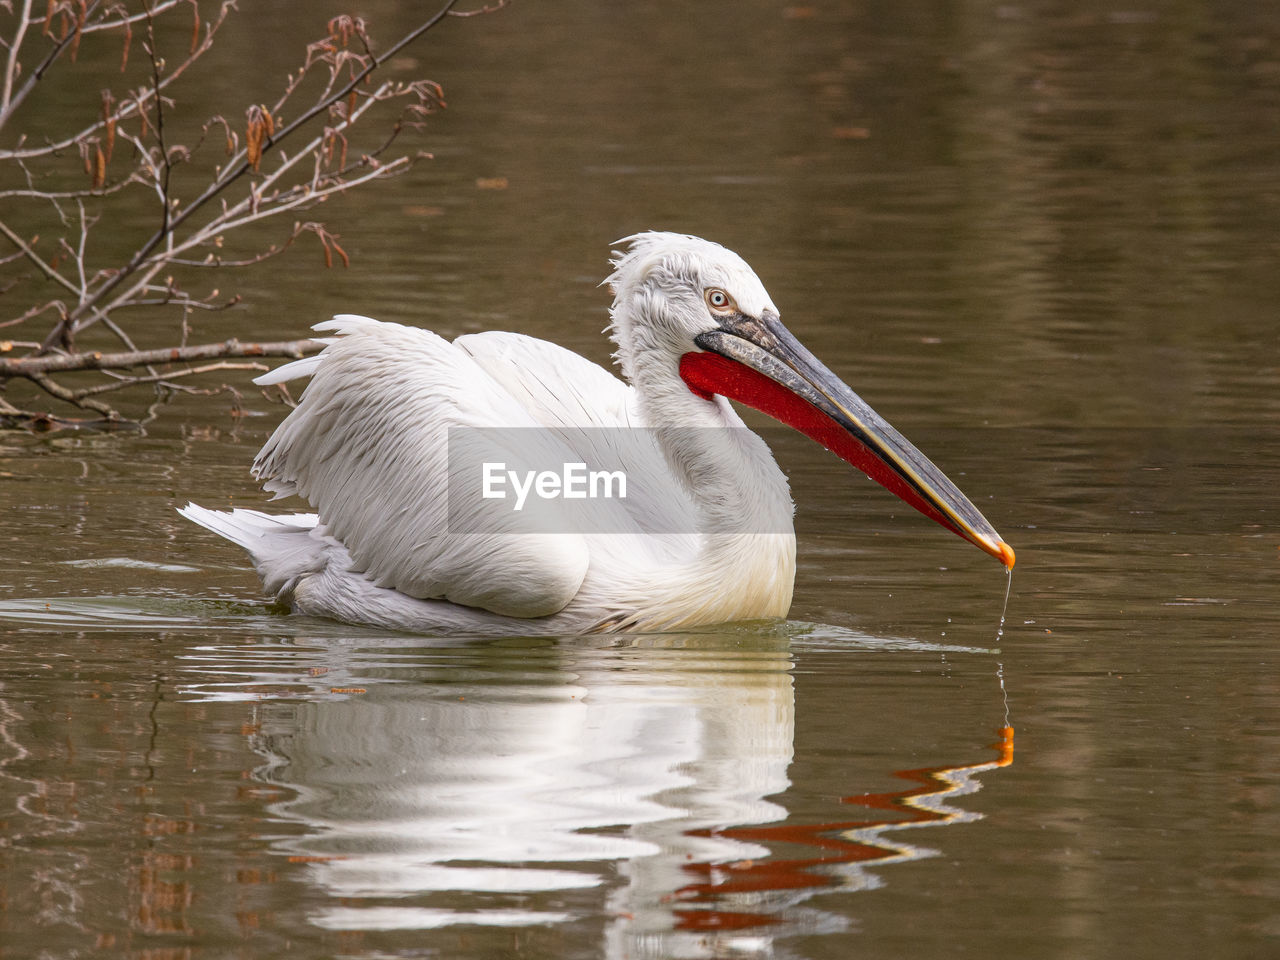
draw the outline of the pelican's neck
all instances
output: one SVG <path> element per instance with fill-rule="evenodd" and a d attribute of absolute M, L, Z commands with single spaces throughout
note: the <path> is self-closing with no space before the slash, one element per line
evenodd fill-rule
<path fill-rule="evenodd" d="M 788 482 L 763 440 L 747 428 L 725 397 L 717 396 L 707 399 L 692 393 L 672 366 L 667 370 L 645 369 L 637 370 L 636 396 L 642 421 L 656 431 L 658 442 L 671 471 L 696 505 L 700 534 L 792 534 L 793 507 Z"/>
<path fill-rule="evenodd" d="M 786 617 L 791 604 L 795 570 L 795 540 L 792 523 L 793 507 L 787 482 L 762 439 L 747 429 L 724 397 L 703 398 L 693 395 L 677 374 L 671 382 L 647 383 L 637 390 L 637 406 L 645 424 L 653 427 L 668 467 L 694 503 L 700 543 L 695 553 L 682 562 L 647 571 L 643 581 L 634 584 L 634 599 L 621 605 L 634 612 L 629 629 L 668 630 L 730 621 Z M 610 598 L 616 603 L 620 595 L 615 589 Z"/>

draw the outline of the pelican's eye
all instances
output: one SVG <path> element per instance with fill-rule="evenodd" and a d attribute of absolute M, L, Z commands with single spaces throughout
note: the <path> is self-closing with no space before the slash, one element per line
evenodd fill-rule
<path fill-rule="evenodd" d="M 733 299 L 724 291 L 718 288 L 709 288 L 705 293 L 706 303 L 713 313 L 724 315 L 732 314 L 737 312 L 737 306 Z"/>

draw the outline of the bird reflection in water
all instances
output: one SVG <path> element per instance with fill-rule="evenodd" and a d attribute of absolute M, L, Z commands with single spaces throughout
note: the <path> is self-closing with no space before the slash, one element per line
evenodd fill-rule
<path fill-rule="evenodd" d="M 868 811 L 867 817 L 832 816 L 801 824 L 786 804 L 812 786 L 790 780 L 795 747 L 794 637 L 745 628 L 742 632 L 649 636 L 626 641 L 495 643 L 397 650 L 342 647 L 321 675 L 313 664 L 297 672 L 314 678 L 312 699 L 292 695 L 267 715 L 253 745 L 267 760 L 253 776 L 290 793 L 266 803 L 276 822 L 293 824 L 271 843 L 310 888 L 310 923 L 327 931 L 426 930 L 458 925 L 545 928 L 590 916 L 606 917 L 603 956 L 711 956 L 738 937 L 734 950 L 806 929 L 844 927 L 842 910 L 805 902 L 815 894 L 871 888 L 881 881 L 867 870 L 932 854 L 906 840 L 907 829 L 980 820 L 954 802 L 979 788 L 978 775 L 1012 762 L 1012 730 L 1004 731 L 995 760 L 897 772 L 910 783 L 899 791 L 848 796 L 839 804 Z M 866 717 L 894 715 L 927 679 L 905 670 L 900 684 L 865 691 Z M 799 845 L 815 851 L 807 856 L 778 856 Z M 251 670 L 240 676 L 249 688 L 263 689 Z M 210 686 L 204 694 L 226 700 L 232 692 Z M 894 709 L 881 709 L 880 695 L 896 699 Z"/>

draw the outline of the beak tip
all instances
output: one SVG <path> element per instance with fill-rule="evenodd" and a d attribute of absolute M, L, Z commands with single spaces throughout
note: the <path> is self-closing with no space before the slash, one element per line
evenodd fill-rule
<path fill-rule="evenodd" d="M 990 536 L 979 534 L 974 538 L 974 542 L 986 552 L 1001 561 L 1006 568 L 1011 570 L 1015 563 L 1016 558 L 1013 548 L 1007 543 L 995 536 Z"/>

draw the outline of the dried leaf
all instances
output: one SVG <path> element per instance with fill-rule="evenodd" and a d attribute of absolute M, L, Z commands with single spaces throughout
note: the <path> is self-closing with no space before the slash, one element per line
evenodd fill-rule
<path fill-rule="evenodd" d="M 345 168 L 349 143 L 344 135 L 332 127 L 326 127 L 321 150 L 321 159 L 324 165 L 339 170 Z"/>
<path fill-rule="evenodd" d="M 246 143 L 247 159 L 252 169 L 257 171 L 261 161 L 264 143 L 268 140 L 274 128 L 269 111 L 260 105 L 252 105 L 247 112 L 247 128 Z"/>
<path fill-rule="evenodd" d="M 364 36 L 364 24 L 362 19 L 354 18 L 349 15 L 341 15 L 330 20 L 328 26 L 330 37 L 343 48 L 347 47 L 352 37 L 358 35 Z"/>
<path fill-rule="evenodd" d="M 78 55 L 78 51 L 88 13 L 88 9 L 86 0 L 77 0 L 77 15 L 75 21 L 75 31 L 71 47 L 70 56 L 72 63 L 76 61 Z"/>
<path fill-rule="evenodd" d="M 122 48 L 122 53 L 120 71 L 122 73 L 126 71 L 133 35 L 131 24 L 126 20 L 124 24 L 124 40 Z"/>
<path fill-rule="evenodd" d="M 107 164 L 106 158 L 100 144 L 95 144 L 95 149 L 94 166 L 91 183 L 92 189 L 99 189 L 105 184 Z"/>
<path fill-rule="evenodd" d="M 114 101 L 110 91 L 104 90 L 102 94 L 106 141 L 105 153 L 107 162 L 110 162 L 113 152 L 116 134 L 117 120 L 112 111 Z"/>

